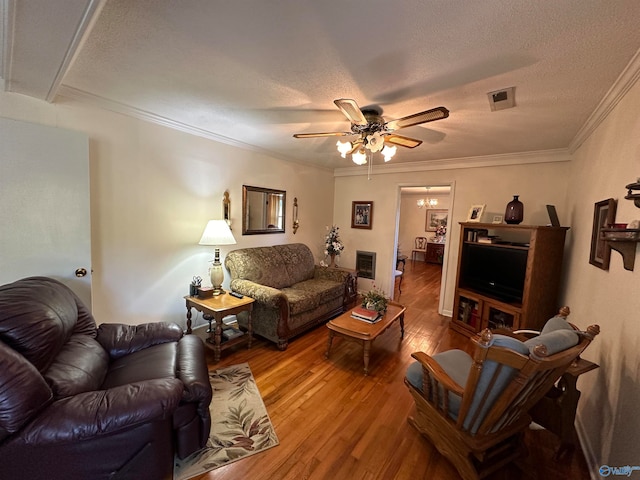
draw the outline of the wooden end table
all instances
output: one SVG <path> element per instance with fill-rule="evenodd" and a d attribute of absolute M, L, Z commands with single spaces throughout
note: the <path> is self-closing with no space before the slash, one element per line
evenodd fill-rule
<path fill-rule="evenodd" d="M 376 338 L 387 330 L 395 321 L 399 320 L 401 331 L 401 338 L 404 338 L 404 314 L 407 308 L 400 304 L 393 302 L 388 303 L 387 311 L 379 321 L 375 323 L 369 323 L 352 317 L 350 310 L 331 320 L 326 324 L 329 330 L 327 349 L 325 354 L 325 358 L 329 358 L 330 351 L 333 339 L 335 335 L 339 335 L 348 340 L 357 342 L 363 344 L 364 370 L 364 374 L 368 375 L 368 369 L 371 345 Z"/>
<path fill-rule="evenodd" d="M 565 372 L 557 383 L 530 411 L 533 420 L 537 423 L 559 436 L 561 443 L 555 456 L 558 460 L 565 452 L 569 451 L 575 447 L 577 436 L 575 428 L 575 418 L 578 403 L 581 393 L 577 388 L 577 380 L 580 375 L 599 368 L 599 365 L 581 358 L 578 358 Z"/>
<path fill-rule="evenodd" d="M 251 348 L 252 340 L 252 322 L 251 315 L 254 299 L 246 296 L 240 299 L 226 293 L 219 295 L 204 299 L 194 296 L 185 296 L 187 312 L 187 334 L 192 333 L 191 323 L 192 313 L 191 309 L 194 308 L 202 313 L 204 318 L 209 320 L 208 338 L 206 339 L 205 344 L 213 349 L 214 353 L 214 361 L 219 362 L 222 351 L 230 347 L 239 343 L 248 337 L 248 348 Z M 248 317 L 247 334 L 236 338 L 233 338 L 222 343 L 222 332 L 223 318 L 230 315 L 234 315 L 244 311 L 248 311 Z M 212 329 L 212 320 L 215 320 L 215 328 Z"/>

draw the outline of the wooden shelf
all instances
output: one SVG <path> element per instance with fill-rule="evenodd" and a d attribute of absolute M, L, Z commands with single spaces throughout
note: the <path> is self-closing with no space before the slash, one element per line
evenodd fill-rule
<path fill-rule="evenodd" d="M 637 243 L 640 242 L 640 229 L 603 228 L 600 230 L 601 234 L 601 238 L 609 245 L 611 249 L 620 253 L 623 259 L 623 265 L 626 270 L 633 271 L 635 262 L 636 248 Z"/>

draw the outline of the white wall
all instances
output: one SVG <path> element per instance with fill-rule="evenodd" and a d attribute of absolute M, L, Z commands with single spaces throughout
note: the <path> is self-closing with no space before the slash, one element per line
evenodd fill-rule
<path fill-rule="evenodd" d="M 84 132 L 89 135 L 93 274 L 92 278 L 93 312 L 98 322 L 118 322 L 137 324 L 149 321 L 185 321 L 184 295 L 188 294 L 188 285 L 194 275 L 207 276 L 208 263 L 214 256 L 211 248 L 197 245 L 208 219 L 222 219 L 222 200 L 225 189 L 230 191 L 232 226 L 237 245 L 220 248 L 222 255 L 235 248 L 284 243 L 302 242 L 311 247 L 319 262 L 323 257 L 324 227 L 331 224 L 333 212 L 333 177 L 330 171 L 290 163 L 114 113 L 83 106 L 67 101 L 53 105 L 16 94 L 2 93 L 0 97 L 0 116 Z M 287 191 L 286 234 L 241 236 L 241 204 L 243 184 L 280 189 Z M 296 235 L 291 232 L 293 197 L 298 197 L 300 227 Z"/>
<path fill-rule="evenodd" d="M 578 385 L 582 393 L 579 405 L 578 422 L 581 439 L 593 471 L 603 464 L 612 466 L 640 465 L 640 447 L 638 443 L 640 424 L 638 405 L 640 398 L 640 358 L 638 346 L 640 342 L 640 259 L 636 259 L 635 272 L 624 270 L 620 253 L 612 251 L 609 271 L 604 271 L 589 264 L 589 257 L 594 203 L 609 198 L 618 199 L 616 222 L 627 223 L 640 217 L 640 210 L 624 197 L 626 193 L 625 185 L 635 182 L 640 173 L 640 83 L 636 83 L 595 132 L 577 151 L 572 165 L 568 196 L 568 206 L 572 228 L 571 254 L 566 271 L 567 284 L 564 302 L 572 307 L 572 320 L 582 327 L 595 323 L 600 325 L 601 333 L 585 353 L 584 357 L 599 364 L 599 369 L 581 376 Z"/>
<path fill-rule="evenodd" d="M 373 251 L 377 253 L 377 269 L 375 283 L 387 292 L 391 292 L 397 214 L 400 210 L 400 186 L 408 186 L 453 184 L 450 198 L 452 214 L 449 218 L 444 276 L 445 281 L 444 314 L 450 315 L 453 307 L 455 281 L 460 229 L 459 222 L 466 220 L 470 205 L 486 204 L 483 220 L 490 222 L 494 214 L 504 214 L 506 204 L 513 199 L 513 194 L 519 194 L 524 206 L 524 224 L 549 224 L 545 204 L 556 204 L 561 224 L 569 226 L 570 217 L 565 206 L 569 162 L 554 162 L 523 165 L 514 165 L 383 174 L 374 174 L 368 181 L 365 166 L 362 175 L 336 177 L 335 186 L 334 222 L 340 226 L 346 248 L 341 257 L 340 264 L 352 268 L 355 264 L 355 250 Z M 350 229 L 351 203 L 354 199 L 374 201 L 374 214 L 372 230 Z M 359 280 L 359 289 L 367 291 L 373 282 L 368 280 Z"/>

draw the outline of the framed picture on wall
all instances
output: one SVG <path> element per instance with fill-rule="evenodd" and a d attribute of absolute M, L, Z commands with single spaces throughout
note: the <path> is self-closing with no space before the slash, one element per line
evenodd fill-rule
<path fill-rule="evenodd" d="M 426 215 L 425 231 L 435 231 L 440 226 L 446 227 L 448 218 L 448 211 L 443 209 L 435 209 L 431 210 L 427 210 Z"/>
<path fill-rule="evenodd" d="M 351 228 L 372 229 L 373 201 L 352 201 L 352 209 Z"/>
<path fill-rule="evenodd" d="M 589 263 L 604 270 L 608 270 L 610 261 L 611 248 L 605 241 L 601 239 L 600 229 L 615 222 L 616 208 L 616 201 L 612 198 L 600 201 L 595 203 L 594 210 L 590 255 Z"/>

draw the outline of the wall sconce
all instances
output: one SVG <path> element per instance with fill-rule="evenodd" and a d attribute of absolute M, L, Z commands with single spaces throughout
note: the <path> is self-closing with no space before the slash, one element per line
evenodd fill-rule
<path fill-rule="evenodd" d="M 297 234 L 296 233 L 299 227 L 298 216 L 298 206 L 297 197 L 294 197 L 293 206 L 293 234 Z"/>
<path fill-rule="evenodd" d="M 225 191 L 224 193 L 223 200 L 223 218 L 226 222 L 229 227 L 231 226 L 230 205 L 229 191 Z"/>

